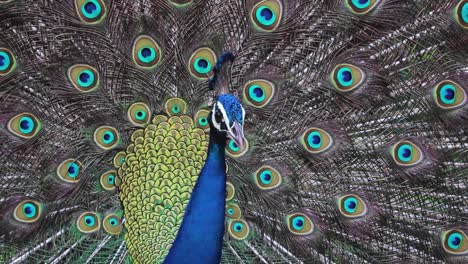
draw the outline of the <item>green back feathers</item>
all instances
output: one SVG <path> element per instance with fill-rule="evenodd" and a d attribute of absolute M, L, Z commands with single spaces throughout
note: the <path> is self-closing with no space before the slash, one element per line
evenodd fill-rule
<path fill-rule="evenodd" d="M 190 196 L 207 155 L 208 137 L 202 129 L 197 127 L 191 117 L 183 114 L 185 112 L 180 105 L 184 105 L 183 100 L 176 98 L 171 98 L 166 105 L 168 117 L 164 115 L 158 115 L 153 118 L 151 123 L 143 129 L 136 130 L 131 137 L 132 143 L 128 146 L 125 161 L 118 170 L 119 176 L 117 183 L 119 190 L 119 194 L 125 213 L 125 226 L 127 230 L 125 237 L 127 248 L 135 263 L 162 262 L 170 249 L 180 227 Z"/>

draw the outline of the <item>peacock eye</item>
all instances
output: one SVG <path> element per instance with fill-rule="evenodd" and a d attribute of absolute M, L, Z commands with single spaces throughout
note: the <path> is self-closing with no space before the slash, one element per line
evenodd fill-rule
<path fill-rule="evenodd" d="M 128 108 L 127 115 L 130 121 L 135 125 L 139 126 L 143 126 L 147 124 L 150 120 L 151 114 L 151 112 L 148 105 L 145 104 L 140 102 L 138 102 L 133 104 Z"/>
<path fill-rule="evenodd" d="M 14 218 L 18 221 L 25 223 L 29 223 L 36 222 L 40 217 L 42 213 L 42 205 L 39 203 L 35 201 L 31 200 L 26 200 L 24 201 L 23 201 L 17 205 L 14 211 Z"/>
<path fill-rule="evenodd" d="M 363 71 L 357 67 L 353 65 L 349 64 L 338 64 L 333 71 L 331 78 L 333 84 L 335 88 L 342 92 L 347 92 L 351 91 L 355 89 L 361 85 L 365 79 L 365 75 Z"/>
<path fill-rule="evenodd" d="M 230 182 L 227 182 L 226 185 L 226 201 L 230 201 L 234 198 L 235 194 L 235 189 L 234 185 Z"/>
<path fill-rule="evenodd" d="M 41 124 L 38 118 L 36 118 L 33 114 L 29 113 L 22 113 L 17 115 L 10 119 L 7 126 L 9 131 L 17 136 L 24 138 L 29 139 L 35 136 L 39 131 L 41 127 Z"/>
<path fill-rule="evenodd" d="M 4 76 L 12 72 L 16 67 L 16 60 L 11 51 L 5 48 L 0 48 L 0 76 Z"/>
<path fill-rule="evenodd" d="M 244 143 L 244 144 L 242 148 L 240 148 L 234 140 L 230 139 L 228 139 L 227 144 L 226 153 L 230 156 L 234 158 L 238 158 L 244 156 L 247 152 L 249 148 L 249 144 L 247 140 L 244 138 L 243 137 Z"/>
<path fill-rule="evenodd" d="M 345 216 L 349 218 L 357 218 L 363 216 L 368 213 L 367 212 L 367 206 L 364 202 L 359 196 L 350 194 L 351 195 L 345 195 L 339 198 L 338 199 L 337 204 L 338 202 L 338 207 L 341 213 Z"/>
<path fill-rule="evenodd" d="M 99 217 L 96 213 L 90 212 L 86 212 L 81 214 L 78 218 L 77 223 L 77 227 L 80 232 L 85 233 L 91 233 L 96 231 L 99 230 L 100 226 L 100 221 Z"/>
<path fill-rule="evenodd" d="M 240 219 L 241 217 L 241 211 L 238 205 L 236 204 L 228 204 L 226 207 L 226 216 L 230 218 L 231 219 Z"/>
<path fill-rule="evenodd" d="M 323 152 L 330 148 L 333 144 L 333 140 L 331 136 L 325 131 L 319 128 L 312 127 L 307 130 L 300 138 L 300 142 L 303 147 L 309 152 L 315 154 Z"/>
<path fill-rule="evenodd" d="M 463 105 L 466 101 L 466 95 L 465 91 L 461 86 L 454 82 L 449 80 L 445 80 L 437 85 L 434 90 L 434 97 L 437 105 L 444 109 L 451 109 L 456 108 Z"/>
<path fill-rule="evenodd" d="M 421 162 L 423 158 L 423 154 L 420 148 L 411 142 L 407 141 L 403 141 L 398 143 L 393 147 L 392 156 L 394 160 L 398 165 L 403 166 L 410 166 L 415 165 Z"/>
<path fill-rule="evenodd" d="M 254 80 L 248 82 L 244 87 L 244 102 L 257 108 L 261 108 L 267 105 L 271 100 L 274 94 L 275 90 L 274 84 L 266 80 Z"/>
<path fill-rule="evenodd" d="M 106 232 L 112 235 L 116 235 L 120 234 L 123 228 L 121 220 L 117 215 L 113 214 L 108 214 L 103 220 L 103 227 Z"/>
<path fill-rule="evenodd" d="M 232 237 L 237 240 L 242 240 L 248 237 L 250 230 L 248 225 L 247 222 L 241 219 L 237 219 L 230 222 L 229 227 L 229 233 L 231 236 Z"/>
<path fill-rule="evenodd" d="M 162 51 L 160 47 L 156 41 L 151 37 L 146 35 L 142 35 L 137 38 L 134 42 L 133 46 L 132 53 L 133 60 L 138 67 L 145 69 L 151 69 L 157 66 L 161 60 L 162 56 Z"/>
<path fill-rule="evenodd" d="M 81 20 L 86 23 L 92 24 L 96 24 L 101 22 L 106 15 L 107 11 L 106 7 L 103 1 L 101 0 L 75 0 L 75 5 L 77 13 L 80 19 Z"/>
<path fill-rule="evenodd" d="M 288 215 L 286 218 L 288 228 L 290 232 L 296 235 L 306 235 L 311 234 L 314 230 L 314 225 L 312 221 L 307 215 L 300 213 L 293 213 L 295 214 Z"/>
<path fill-rule="evenodd" d="M 207 47 L 203 47 L 195 51 L 190 57 L 189 62 L 188 68 L 191 74 L 195 77 L 199 79 L 206 79 L 210 78 L 213 73 L 212 70 L 216 62 L 216 55 L 211 49 Z"/>
<path fill-rule="evenodd" d="M 97 128 L 94 133 L 94 141 L 97 145 L 103 149 L 107 150 L 112 148 L 116 146 L 119 140 L 119 136 L 117 131 L 115 128 L 108 126 L 102 126 L 98 128 Z"/>
<path fill-rule="evenodd" d="M 280 22 L 282 15 L 282 11 L 283 11 L 281 2 L 277 0 L 265 0 L 256 4 L 253 8 L 251 14 L 251 19 L 257 28 L 263 31 L 271 31 L 275 30 L 278 26 Z"/>
<path fill-rule="evenodd" d="M 170 116 L 178 116 L 184 114 L 187 110 L 187 103 L 183 100 L 181 98 L 177 98 L 176 97 L 168 99 L 165 104 L 165 109 L 166 113 Z"/>
<path fill-rule="evenodd" d="M 271 190 L 276 188 L 281 185 L 282 182 L 282 178 L 280 173 L 275 169 L 269 166 L 263 166 L 255 172 L 255 182 L 260 189 L 265 190 Z"/>
<path fill-rule="evenodd" d="M 111 191 L 115 189 L 116 176 L 117 174 L 115 170 L 111 170 L 102 174 L 100 178 L 100 183 L 102 187 L 106 190 Z"/>
<path fill-rule="evenodd" d="M 94 90 L 98 88 L 100 81 L 98 73 L 96 69 L 88 65 L 82 64 L 78 64 L 71 66 L 68 70 L 68 79 L 72 82 L 73 86 L 81 92 L 89 92 Z"/>
<path fill-rule="evenodd" d="M 57 169 L 57 174 L 59 178 L 66 182 L 74 183 L 79 181 L 80 171 L 81 173 L 82 164 L 78 160 L 72 159 L 67 159 L 60 164 Z"/>
<path fill-rule="evenodd" d="M 350 10 L 354 13 L 359 14 L 363 14 L 367 13 L 377 6 L 377 5 L 380 0 L 347 0 L 347 5 Z"/>
<path fill-rule="evenodd" d="M 114 156 L 113 163 L 116 168 L 119 168 L 125 161 L 126 153 L 125 151 L 121 151 L 119 152 Z"/>
<path fill-rule="evenodd" d="M 445 251 L 451 254 L 461 255 L 462 254 L 467 254 L 468 252 L 468 238 L 466 234 L 462 231 L 457 229 L 454 229 L 447 231 L 442 234 L 442 244 Z"/>
<path fill-rule="evenodd" d="M 196 126 L 203 129 L 203 130 L 207 131 L 211 128 L 209 126 L 208 117 L 210 112 L 208 110 L 202 109 L 198 111 L 197 112 L 194 119 L 196 123 Z"/>
<path fill-rule="evenodd" d="M 457 20 L 460 25 L 465 28 L 468 29 L 468 0 L 464 0 L 460 1 L 455 10 Z"/>

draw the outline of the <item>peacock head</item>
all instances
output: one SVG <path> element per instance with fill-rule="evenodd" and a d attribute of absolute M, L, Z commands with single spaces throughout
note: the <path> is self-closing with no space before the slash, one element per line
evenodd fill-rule
<path fill-rule="evenodd" d="M 242 149 L 244 141 L 243 139 L 244 135 L 243 131 L 243 127 L 245 115 L 245 111 L 241 104 L 235 96 L 231 94 L 220 94 L 217 98 L 213 106 L 211 113 L 211 122 L 212 126 L 211 129 L 214 129 L 218 132 L 230 138 Z"/>

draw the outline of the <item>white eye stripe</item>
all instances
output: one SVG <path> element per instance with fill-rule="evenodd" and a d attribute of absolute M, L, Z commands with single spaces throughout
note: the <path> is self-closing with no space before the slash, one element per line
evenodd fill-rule
<path fill-rule="evenodd" d="M 219 110 L 221 113 L 223 118 L 222 119 L 222 123 L 226 123 L 225 124 L 229 131 L 230 129 L 229 124 L 230 122 L 228 121 L 230 121 L 225 110 L 223 106 L 220 102 L 215 102 L 217 103 L 213 106 L 212 117 L 212 121 L 214 126 L 220 131 L 228 131 L 226 130 L 222 130 L 221 127 L 221 123 L 217 123 L 215 116 L 216 112 L 216 110 Z"/>

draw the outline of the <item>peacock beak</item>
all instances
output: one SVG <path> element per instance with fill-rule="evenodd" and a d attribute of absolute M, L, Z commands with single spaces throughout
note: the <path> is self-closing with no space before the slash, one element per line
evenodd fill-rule
<path fill-rule="evenodd" d="M 240 149 L 242 149 L 244 144 L 244 139 L 243 141 L 244 136 L 243 129 L 242 125 L 241 125 L 236 121 L 234 121 L 234 125 L 233 126 L 228 132 L 229 137 L 234 141 L 239 148 Z"/>

